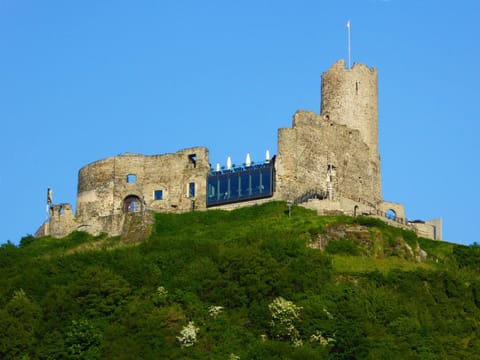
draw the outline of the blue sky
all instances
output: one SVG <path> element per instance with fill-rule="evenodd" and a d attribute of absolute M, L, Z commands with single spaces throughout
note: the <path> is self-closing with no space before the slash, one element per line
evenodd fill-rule
<path fill-rule="evenodd" d="M 478 158 L 480 71 L 477 63 L 480 56 L 478 17 L 480 13 L 479 0 L 440 1 L 386 0 L 209 1 L 180 0 L 134 1 L 66 1 L 0 0 L 0 98 L 1 154 L 0 193 L 3 204 L 0 208 L 1 229 L 0 242 L 18 242 L 22 236 L 34 233 L 45 219 L 46 188 L 53 188 L 54 203 L 69 202 L 75 206 L 78 169 L 93 161 L 126 152 L 162 154 L 193 146 L 208 146 L 212 163 L 225 164 L 228 155 L 237 163 L 243 162 L 248 151 L 254 161 L 263 159 L 266 148 L 275 155 L 277 128 L 291 126 L 292 115 L 299 109 L 320 111 L 320 77 L 336 60 L 347 57 L 346 22 L 351 19 L 351 61 L 376 67 L 379 72 L 379 145 L 382 162 L 383 196 L 385 200 L 404 203 L 408 219 L 444 218 L 444 239 L 452 242 L 468 244 L 479 241 L 476 210 L 480 203 Z"/>

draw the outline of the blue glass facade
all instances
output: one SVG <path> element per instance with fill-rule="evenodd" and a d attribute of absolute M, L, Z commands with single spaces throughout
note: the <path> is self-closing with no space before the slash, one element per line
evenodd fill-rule
<path fill-rule="evenodd" d="M 210 173 L 208 177 L 207 202 L 207 207 L 212 206 L 249 200 L 270 197 L 273 195 L 273 162 L 263 164 L 223 171 Z"/>

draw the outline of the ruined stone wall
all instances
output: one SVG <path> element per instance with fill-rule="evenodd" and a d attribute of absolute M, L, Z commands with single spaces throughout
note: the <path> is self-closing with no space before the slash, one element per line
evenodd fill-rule
<path fill-rule="evenodd" d="M 309 200 L 305 203 L 301 204 L 300 206 L 317 211 L 318 215 L 337 215 L 339 214 L 353 216 L 368 216 L 375 212 L 375 209 L 371 207 L 360 202 L 345 198 L 341 198 L 337 200 L 333 200 L 323 199 L 325 200 L 313 199 Z"/>
<path fill-rule="evenodd" d="M 442 240 L 442 219 L 437 219 L 421 222 L 411 222 L 409 223 L 415 230 L 418 236 L 419 236 L 435 240 Z"/>
<path fill-rule="evenodd" d="M 333 65 L 329 70 L 322 75 L 322 89 L 321 114 L 327 117 L 332 121 L 339 124 L 343 124 L 352 129 L 359 130 L 363 141 L 368 145 L 372 158 L 378 158 L 378 81 L 377 70 L 374 68 L 369 68 L 362 64 L 354 64 L 351 69 L 346 69 L 344 60 L 340 60 Z"/>
<path fill-rule="evenodd" d="M 406 218 L 405 211 L 403 204 L 385 201 L 380 204 L 379 203 L 378 211 L 379 209 L 381 215 L 387 215 L 389 211 L 393 211 L 395 215 L 395 217 L 401 219 L 402 219 L 404 222 Z"/>
<path fill-rule="evenodd" d="M 316 190 L 332 195 L 332 200 L 344 197 L 360 201 L 374 206 L 381 201 L 381 190 L 380 167 L 379 161 L 374 161 L 369 155 L 369 148 L 364 142 L 359 131 L 334 122 L 325 117 L 311 112 L 299 111 L 294 115 L 292 128 L 279 129 L 278 136 L 278 151 L 275 164 L 276 176 L 276 190 L 275 199 L 294 200 L 309 191 Z"/>
<path fill-rule="evenodd" d="M 206 179 L 210 168 L 208 150 L 203 147 L 195 147 L 168 154 L 149 156 L 138 154 L 126 154 L 112 157 L 95 162 L 86 166 L 79 171 L 78 182 L 77 209 L 76 219 L 81 229 L 95 234 L 104 231 L 110 234 L 118 234 L 121 230 L 127 210 L 126 198 L 135 197 L 139 199 L 137 211 L 143 211 L 143 208 L 160 211 L 184 211 L 189 210 L 194 206 L 201 209 L 206 207 Z M 195 183 L 195 196 L 190 196 L 189 183 Z M 162 191 L 162 199 L 155 199 L 155 191 Z"/>
<path fill-rule="evenodd" d="M 63 237 L 76 230 L 78 226 L 72 210 L 71 204 L 65 203 L 50 206 L 49 213 L 49 222 L 45 223 L 47 224 L 48 232 L 44 235 L 49 235 L 55 237 Z"/>

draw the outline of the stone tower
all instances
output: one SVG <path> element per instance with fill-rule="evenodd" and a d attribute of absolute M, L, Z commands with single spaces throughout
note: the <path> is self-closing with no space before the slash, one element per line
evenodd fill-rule
<path fill-rule="evenodd" d="M 330 120 L 336 123 L 345 125 L 349 128 L 359 130 L 363 140 L 368 146 L 373 160 L 377 160 L 379 156 L 378 149 L 378 91 L 377 70 L 362 64 L 354 64 L 351 69 L 346 69 L 344 60 L 340 60 L 333 65 L 329 70 L 322 75 L 322 88 L 321 113 Z"/>
<path fill-rule="evenodd" d="M 294 115 L 292 128 L 279 129 L 278 138 L 278 151 L 276 159 L 276 197 L 280 199 L 293 200 L 300 199 L 314 192 L 329 201 L 340 202 L 344 200 L 351 200 L 355 202 L 348 205 L 352 209 L 366 204 L 373 210 L 382 202 L 380 166 L 380 159 L 378 149 L 378 119 L 377 70 L 358 63 L 350 69 L 346 69 L 344 60 L 340 60 L 322 75 L 322 87 L 321 114 L 315 114 L 311 112 L 299 111 Z M 342 204 L 339 209 L 346 212 Z M 324 202 L 326 207 L 329 202 Z"/>

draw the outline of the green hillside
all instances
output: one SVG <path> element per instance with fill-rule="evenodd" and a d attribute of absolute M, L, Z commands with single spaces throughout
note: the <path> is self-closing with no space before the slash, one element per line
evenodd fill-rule
<path fill-rule="evenodd" d="M 300 207 L 293 207 L 290 217 L 285 203 L 274 202 L 263 205 L 240 209 L 230 212 L 216 210 L 181 214 L 156 214 L 150 237 L 136 246 L 129 239 L 74 233 L 63 239 L 24 237 L 19 247 L 5 243 L 0 249 L 0 359 L 463 359 L 480 359 L 480 247 L 475 244 L 469 247 L 417 238 L 414 233 L 389 226 L 373 218 L 319 217 L 313 212 Z"/>

